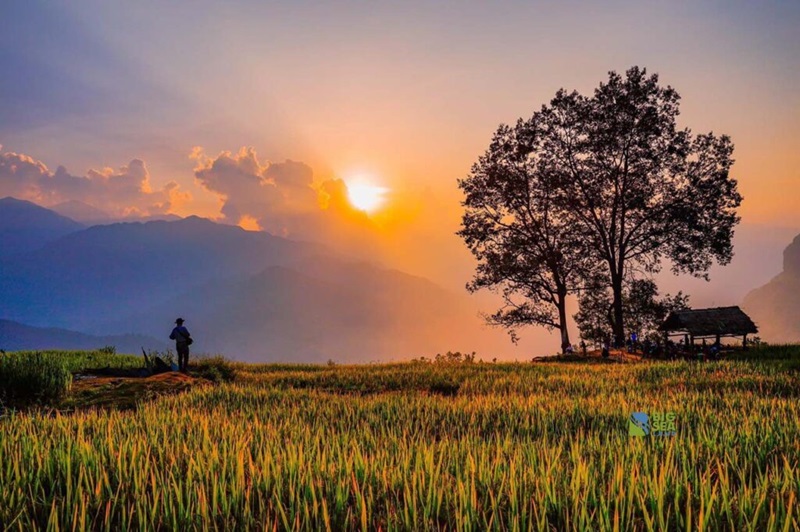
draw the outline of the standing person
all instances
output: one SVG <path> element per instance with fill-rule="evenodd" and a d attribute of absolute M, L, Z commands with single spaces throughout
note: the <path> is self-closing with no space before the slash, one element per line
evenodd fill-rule
<path fill-rule="evenodd" d="M 188 370 L 189 346 L 193 341 L 187 328 L 183 326 L 184 321 L 181 317 L 175 320 L 176 325 L 169 336 L 169 338 L 176 341 L 176 349 L 179 361 L 179 371 L 186 373 Z"/>
<path fill-rule="evenodd" d="M 608 358 L 610 355 L 610 342 L 607 336 L 603 341 L 602 346 L 602 351 L 601 353 L 603 358 Z"/>

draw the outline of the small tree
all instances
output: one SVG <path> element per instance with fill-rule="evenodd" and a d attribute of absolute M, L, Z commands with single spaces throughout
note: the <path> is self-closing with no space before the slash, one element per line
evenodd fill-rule
<path fill-rule="evenodd" d="M 680 292 L 673 296 L 668 294 L 660 298 L 655 281 L 648 279 L 632 279 L 623 286 L 623 308 L 625 319 L 625 330 L 638 333 L 642 338 L 647 337 L 655 338 L 658 334 L 658 328 L 670 312 L 689 308 L 689 297 Z M 598 343 L 607 337 L 613 325 L 613 296 L 610 287 L 607 285 L 598 289 L 588 290 L 580 295 L 579 302 L 580 310 L 574 317 L 583 338 Z"/>
<path fill-rule="evenodd" d="M 673 296 L 668 294 L 663 297 L 659 297 L 659 293 L 655 282 L 649 279 L 635 279 L 624 289 L 623 298 L 625 313 L 625 330 L 632 332 L 637 332 L 642 338 L 649 337 L 653 338 L 658 336 L 658 328 L 671 311 L 689 309 L 689 297 L 681 292 Z"/>
<path fill-rule="evenodd" d="M 582 339 L 600 346 L 606 338 L 608 338 L 613 320 L 610 292 L 607 286 L 584 291 L 580 295 L 578 301 L 580 310 L 573 316 Z"/>
<path fill-rule="evenodd" d="M 487 318 L 490 323 L 508 328 L 513 341 L 517 340 L 516 329 L 531 323 L 560 331 L 562 352 L 570 344 L 566 306 L 567 297 L 575 288 L 585 264 L 580 235 L 573 224 L 558 211 L 554 178 L 549 172 L 549 161 L 541 156 L 545 151 L 537 120 L 521 121 L 514 127 L 503 125 L 499 127 L 487 151 L 472 168 L 470 175 L 458 184 L 465 194 L 462 229 L 458 232 L 478 261 L 475 277 L 466 287 L 473 292 L 484 288 L 500 293 L 505 305 Z"/>

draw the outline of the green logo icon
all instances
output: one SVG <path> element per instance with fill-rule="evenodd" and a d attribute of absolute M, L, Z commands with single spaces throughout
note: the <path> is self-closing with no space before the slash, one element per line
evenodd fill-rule
<path fill-rule="evenodd" d="M 647 413 L 641 412 L 633 412 L 630 417 L 628 426 L 629 428 L 629 435 L 631 436 L 642 437 L 648 435 L 650 431 L 649 417 Z"/>

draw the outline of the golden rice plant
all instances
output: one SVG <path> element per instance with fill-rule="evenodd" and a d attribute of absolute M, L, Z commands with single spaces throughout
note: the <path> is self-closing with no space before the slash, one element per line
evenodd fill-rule
<path fill-rule="evenodd" d="M 0 522 L 5 530 L 148 530 L 152 529 L 223 530 L 797 530 L 800 522 L 797 498 L 800 487 L 800 377 L 789 356 L 762 361 L 734 360 L 716 363 L 584 364 L 407 364 L 356 366 L 237 366 L 237 380 L 147 402 L 134 411 L 10 412 L 0 419 Z M 633 411 L 669 411 L 677 414 L 676 436 L 629 437 L 626 420 Z M 438 393 L 436 383 L 457 384 L 456 394 Z"/>

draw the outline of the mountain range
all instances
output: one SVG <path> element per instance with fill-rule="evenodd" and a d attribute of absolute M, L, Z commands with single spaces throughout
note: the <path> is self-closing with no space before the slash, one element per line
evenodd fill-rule
<path fill-rule="evenodd" d="M 761 337 L 771 342 L 800 342 L 800 235 L 797 235 L 789 246 L 783 252 L 783 271 L 766 284 L 750 292 L 745 298 L 743 307 L 753 318 L 759 327 Z"/>
<path fill-rule="evenodd" d="M 73 331 L 99 338 L 136 334 L 139 342 L 154 338 L 146 348 L 160 348 L 178 315 L 183 317 L 196 340 L 193 349 L 251 361 L 324 361 L 330 359 L 347 362 L 430 356 L 449 349 L 487 350 L 506 338 L 502 333 L 484 330 L 472 303 L 464 296 L 449 292 L 428 280 L 342 255 L 322 244 L 296 241 L 196 217 L 167 221 L 119 223 L 86 227 L 63 216 L 30 203 L 7 199 L 0 202 L 0 221 L 5 220 L 3 211 L 16 211 L 15 220 L 39 220 L 30 227 L 45 228 L 26 240 L 18 239 L 0 255 L 0 319 L 38 329 L 26 337 L 44 337 Z M 13 227 L 0 225 L 0 230 L 15 235 Z M 13 226 L 27 230 L 24 224 Z"/>
<path fill-rule="evenodd" d="M 83 224 L 27 201 L 19 200 L 10 197 L 0 198 L 0 259 L 35 250 L 61 237 L 84 228 Z"/>
<path fill-rule="evenodd" d="M 122 219 L 116 218 L 110 214 L 86 203 L 76 200 L 70 200 L 51 206 L 51 210 L 61 215 L 86 225 L 105 225 L 118 222 L 131 221 L 140 221 L 142 222 L 159 220 L 172 221 L 180 219 L 178 215 L 170 214 L 139 217 L 135 219 Z"/>
<path fill-rule="evenodd" d="M 108 346 L 114 346 L 119 352 L 136 353 L 146 344 L 150 350 L 163 350 L 167 348 L 167 343 L 146 336 L 133 334 L 105 336 L 97 336 L 56 328 L 42 328 L 30 326 L 7 320 L 0 320 L 0 348 L 6 351 L 58 349 L 63 350 L 93 350 Z"/>

